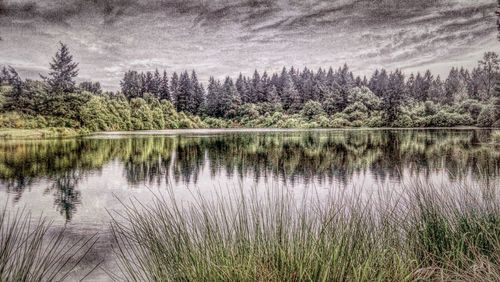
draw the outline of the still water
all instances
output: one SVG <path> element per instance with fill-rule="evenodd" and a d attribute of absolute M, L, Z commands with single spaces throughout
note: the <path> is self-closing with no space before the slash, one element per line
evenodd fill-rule
<path fill-rule="evenodd" d="M 180 195 L 189 195 L 194 190 L 206 192 L 222 188 L 229 189 L 256 187 L 267 189 L 285 187 L 299 193 L 310 186 L 320 191 L 356 189 L 375 191 L 379 189 L 403 189 L 405 184 L 415 179 L 423 179 L 439 185 L 461 181 L 479 183 L 485 179 L 494 185 L 500 185 L 500 146 L 493 144 L 491 130 L 426 129 L 422 130 L 365 130 L 257 131 L 176 131 L 145 133 L 136 135 L 118 134 L 98 135 L 84 138 L 57 140 L 0 140 L 0 203 L 9 210 L 24 208 L 36 215 L 43 214 L 53 221 L 55 227 L 66 227 L 67 232 L 75 238 L 99 232 L 100 239 L 90 262 L 104 260 L 104 265 L 110 265 L 112 260 L 111 243 L 108 227 L 109 212 L 121 210 L 120 201 L 137 199 L 145 204 L 153 199 L 153 194 L 171 188 Z M 89 278 L 102 281 L 106 276 L 101 272 Z"/>

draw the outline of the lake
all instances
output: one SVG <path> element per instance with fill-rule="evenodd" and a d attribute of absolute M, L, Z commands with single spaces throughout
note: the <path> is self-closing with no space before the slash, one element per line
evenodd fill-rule
<path fill-rule="evenodd" d="M 134 134 L 118 133 L 104 134 L 81 138 L 57 140 L 0 140 L 0 202 L 8 211 L 24 208 L 36 216 L 43 214 L 52 220 L 57 228 L 65 226 L 70 237 L 78 238 L 99 232 L 100 239 L 88 263 L 104 260 L 104 265 L 112 265 L 111 243 L 108 226 L 110 220 L 108 213 L 122 210 L 121 200 L 137 199 L 146 205 L 155 195 L 170 188 L 181 197 L 189 197 L 194 190 L 206 193 L 220 189 L 252 188 L 267 189 L 285 187 L 298 195 L 311 186 L 321 193 L 356 190 L 370 193 L 385 189 L 402 189 L 410 181 L 423 180 L 440 185 L 463 181 L 479 184 L 486 182 L 500 185 L 500 147 L 494 145 L 491 136 L 493 130 L 465 129 L 383 129 L 379 130 L 223 130 L 141 132 Z M 98 271 L 90 279 L 103 280 L 106 274 Z"/>

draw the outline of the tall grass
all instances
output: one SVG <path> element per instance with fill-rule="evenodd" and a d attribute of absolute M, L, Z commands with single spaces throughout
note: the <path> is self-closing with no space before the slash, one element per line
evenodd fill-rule
<path fill-rule="evenodd" d="M 500 281 L 500 202 L 497 193 L 500 186 L 470 187 L 459 185 L 443 188 L 421 183 L 415 183 L 405 188 L 404 192 L 373 196 L 368 199 L 361 194 L 350 193 L 322 196 L 306 195 L 299 201 L 284 189 L 270 189 L 263 193 L 243 191 L 220 193 L 213 198 L 207 198 L 199 193 L 194 195 L 194 201 L 180 202 L 172 190 L 165 196 L 158 196 L 153 205 L 144 206 L 135 201 L 125 204 L 126 212 L 113 215 L 112 226 L 120 271 L 113 276 L 116 280 L 125 279 L 131 281 L 386 281 L 453 280 Z"/>
<path fill-rule="evenodd" d="M 64 232 L 60 231 L 52 232 L 50 223 L 42 217 L 38 218 L 32 218 L 31 215 L 23 210 L 19 210 L 13 213 L 8 213 L 5 209 L 0 212 L 0 281 L 62 281 L 68 279 L 72 273 L 79 265 L 95 243 L 97 239 L 94 235 L 86 239 L 73 242 L 64 237 Z M 86 273 L 83 273 L 80 278 L 84 277 Z"/>

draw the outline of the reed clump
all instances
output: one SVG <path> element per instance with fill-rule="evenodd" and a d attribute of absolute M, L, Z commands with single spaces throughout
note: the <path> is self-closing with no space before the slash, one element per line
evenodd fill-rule
<path fill-rule="evenodd" d="M 265 191 L 239 189 L 234 192 L 217 193 L 212 198 L 196 192 L 193 201 L 179 201 L 172 190 L 156 199 L 152 205 L 145 206 L 135 201 L 125 204 L 125 213 L 113 214 L 112 228 L 120 271 L 113 274 L 113 278 L 134 281 L 406 281 L 447 280 L 500 281 L 500 208 L 497 184 L 474 187 L 458 184 L 451 187 L 437 187 L 423 183 L 412 183 L 401 192 L 367 197 L 361 193 L 346 192 L 323 196 L 313 193 L 298 198 L 285 189 L 269 189 Z"/>
<path fill-rule="evenodd" d="M 64 232 L 53 230 L 50 222 L 43 217 L 36 218 L 31 216 L 31 214 L 21 209 L 10 213 L 5 210 L 0 210 L 0 281 L 60 281 L 77 278 L 84 278 L 89 271 L 76 274 L 77 270 L 81 271 L 81 263 L 84 258 L 90 251 L 97 240 L 97 236 L 91 236 L 87 238 L 74 241 L 68 240 Z"/>

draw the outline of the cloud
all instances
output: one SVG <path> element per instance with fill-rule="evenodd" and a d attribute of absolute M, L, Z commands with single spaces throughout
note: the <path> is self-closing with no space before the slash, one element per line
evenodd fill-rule
<path fill-rule="evenodd" d="M 47 0 L 43 1 L 23 0 L 0 0 L 0 31 L 2 51 L 0 55 L 0 64 L 23 60 L 38 67 L 45 67 L 59 40 L 68 43 L 80 62 L 81 75 L 104 80 L 111 87 L 117 87 L 121 72 L 131 68 L 165 68 L 169 71 L 198 68 L 201 76 L 235 74 L 241 71 L 251 73 L 254 68 L 278 70 L 284 65 L 308 66 L 315 67 L 348 63 L 356 70 L 370 70 L 377 66 L 392 68 L 432 65 L 441 60 L 453 60 L 462 55 L 476 53 L 495 40 L 495 3 L 489 0 L 285 0 L 118 0 Z"/>

